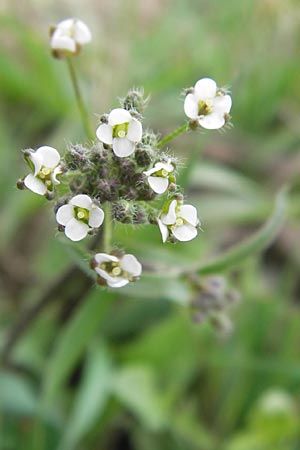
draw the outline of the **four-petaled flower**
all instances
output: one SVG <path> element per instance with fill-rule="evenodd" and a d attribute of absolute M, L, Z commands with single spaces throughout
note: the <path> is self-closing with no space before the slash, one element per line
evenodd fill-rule
<path fill-rule="evenodd" d="M 104 216 L 103 210 L 95 204 L 89 196 L 84 194 L 80 194 L 73 197 L 68 204 L 62 206 L 57 210 L 56 217 L 57 222 L 65 227 L 64 231 L 67 237 L 73 241 L 79 241 L 86 237 L 89 231 L 94 228 L 99 228 L 103 222 Z"/>
<path fill-rule="evenodd" d="M 134 152 L 136 143 L 140 142 L 142 137 L 142 126 L 139 121 L 131 116 L 130 112 L 122 108 L 116 108 L 111 111 L 108 117 L 108 123 L 101 124 L 96 131 L 96 134 L 99 140 L 105 144 L 112 145 L 113 152 L 120 158 L 129 156 Z"/>
<path fill-rule="evenodd" d="M 166 213 L 163 212 L 158 219 L 158 223 L 162 236 L 163 243 L 164 241 L 165 243 L 169 236 L 173 237 L 180 241 L 189 241 L 195 238 L 198 232 L 197 229 L 200 223 L 197 215 L 197 211 L 195 207 L 191 205 L 183 205 L 181 201 L 174 199 L 169 205 Z"/>
<path fill-rule="evenodd" d="M 126 254 L 122 256 L 118 256 L 104 253 L 99 253 L 94 256 L 90 266 L 95 270 L 98 275 L 98 283 L 102 285 L 107 285 L 113 288 L 119 288 L 128 284 L 129 282 L 134 281 L 142 274 L 142 266 L 133 254 Z"/>
<path fill-rule="evenodd" d="M 33 171 L 33 174 L 28 174 L 24 180 L 24 185 L 30 190 L 40 195 L 44 195 L 54 191 L 54 185 L 61 183 L 56 178 L 62 171 L 60 164 L 60 156 L 57 150 L 48 146 L 42 146 L 35 151 L 29 150 L 25 150 L 24 153 L 25 159 L 30 167 Z"/>
<path fill-rule="evenodd" d="M 185 97 L 184 108 L 185 113 L 190 119 L 198 121 L 199 125 L 207 129 L 218 129 L 224 126 L 226 118 L 230 111 L 232 103 L 231 96 L 218 89 L 215 81 L 209 78 L 205 78 L 198 80 L 192 92 Z"/>
<path fill-rule="evenodd" d="M 91 33 L 89 29 L 85 23 L 80 20 L 73 18 L 68 18 L 58 23 L 55 27 L 52 33 L 50 41 L 50 45 L 53 51 L 59 56 L 64 56 L 64 54 L 76 54 L 80 50 L 81 46 L 86 44 L 90 42 L 92 38 Z"/>
<path fill-rule="evenodd" d="M 143 172 L 147 177 L 148 183 L 155 193 L 160 194 L 164 193 L 168 188 L 170 182 L 176 182 L 175 178 L 173 174 L 174 170 L 174 166 L 169 162 L 157 162 L 152 169 Z"/>

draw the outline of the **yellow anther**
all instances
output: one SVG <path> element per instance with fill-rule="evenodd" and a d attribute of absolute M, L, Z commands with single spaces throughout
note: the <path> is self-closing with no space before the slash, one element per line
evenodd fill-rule
<path fill-rule="evenodd" d="M 45 185 L 49 186 L 53 185 L 52 184 L 51 180 L 46 180 L 45 183 Z"/>
<path fill-rule="evenodd" d="M 169 172 L 165 169 L 162 170 L 162 175 L 163 177 L 167 177 L 169 174 Z"/>
<path fill-rule="evenodd" d="M 114 267 L 112 270 L 112 274 L 115 276 L 119 276 L 121 273 L 121 268 L 119 267 Z"/>
<path fill-rule="evenodd" d="M 177 226 L 182 226 L 183 224 L 184 223 L 182 218 L 177 218 L 175 224 Z"/>
<path fill-rule="evenodd" d="M 43 175 L 44 174 L 46 176 L 50 174 L 51 170 L 49 168 L 43 167 L 41 171 Z"/>
<path fill-rule="evenodd" d="M 78 220 L 79 219 L 83 219 L 85 216 L 84 212 L 80 211 L 77 213 Z"/>
<path fill-rule="evenodd" d="M 119 138 L 124 138 L 126 135 L 125 131 L 123 130 L 119 130 L 117 133 Z"/>

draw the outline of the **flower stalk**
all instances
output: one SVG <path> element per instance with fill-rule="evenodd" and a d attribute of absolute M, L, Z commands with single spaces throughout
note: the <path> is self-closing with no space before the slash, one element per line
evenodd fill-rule
<path fill-rule="evenodd" d="M 77 103 L 78 107 L 81 117 L 83 126 L 87 136 L 90 140 L 94 138 L 94 134 L 93 132 L 90 124 L 88 112 L 85 106 L 85 104 L 82 97 L 76 72 L 73 62 L 71 57 L 67 57 L 66 60 L 69 72 Z"/>
<path fill-rule="evenodd" d="M 166 136 L 158 143 L 157 148 L 161 148 L 166 144 L 172 140 L 185 132 L 189 129 L 189 124 L 190 123 L 186 122 L 185 123 Z"/>

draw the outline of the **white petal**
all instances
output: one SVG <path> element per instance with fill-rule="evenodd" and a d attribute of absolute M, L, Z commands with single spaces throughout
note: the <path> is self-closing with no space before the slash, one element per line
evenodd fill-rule
<path fill-rule="evenodd" d="M 184 225 L 172 228 L 172 232 L 175 238 L 180 241 L 189 241 L 193 239 L 197 236 L 197 229 L 193 226 L 189 224 L 184 224 Z"/>
<path fill-rule="evenodd" d="M 184 111 L 188 118 L 195 119 L 198 117 L 198 102 L 195 96 L 195 95 L 190 93 L 190 94 L 187 95 L 184 102 Z"/>
<path fill-rule="evenodd" d="M 176 213 L 177 202 L 178 201 L 174 200 L 170 203 L 169 209 L 167 214 L 163 214 L 161 217 L 162 222 L 166 225 L 171 225 L 175 223 L 177 218 Z"/>
<path fill-rule="evenodd" d="M 75 20 L 75 41 L 80 44 L 82 45 L 87 43 L 91 41 L 92 38 L 91 33 L 89 29 L 85 23 L 80 20 Z"/>
<path fill-rule="evenodd" d="M 73 28 L 75 19 L 71 18 L 70 18 L 60 21 L 57 25 L 56 30 L 60 31 L 61 32 L 65 31 L 63 32 L 69 31 Z"/>
<path fill-rule="evenodd" d="M 96 266 L 95 270 L 97 274 L 107 282 L 107 285 L 113 288 L 123 287 L 124 286 L 129 283 L 129 280 L 126 279 L 121 277 L 113 277 L 110 275 L 104 270 L 97 267 Z"/>
<path fill-rule="evenodd" d="M 24 182 L 25 186 L 31 191 L 40 195 L 44 195 L 47 191 L 47 189 L 43 182 L 31 174 L 30 174 L 25 177 Z"/>
<path fill-rule="evenodd" d="M 142 272 L 142 266 L 135 256 L 130 254 L 125 254 L 120 260 L 120 265 L 123 270 L 128 273 L 135 277 L 139 276 Z"/>
<path fill-rule="evenodd" d="M 96 206 L 94 206 L 90 211 L 88 225 L 93 228 L 97 228 L 100 227 L 103 222 L 104 218 L 104 213 L 102 209 Z"/>
<path fill-rule="evenodd" d="M 195 86 L 195 94 L 198 101 L 201 99 L 204 100 L 214 98 L 216 94 L 217 88 L 216 82 L 213 80 L 209 78 L 204 78 L 199 80 L 198 80 Z"/>
<path fill-rule="evenodd" d="M 119 260 L 116 256 L 103 253 L 97 253 L 96 255 L 95 253 L 94 260 L 97 262 L 95 263 L 101 264 L 104 262 L 118 262 Z"/>
<path fill-rule="evenodd" d="M 107 124 L 102 124 L 97 128 L 96 133 L 96 135 L 99 140 L 104 143 L 110 145 L 112 145 L 113 141 L 113 130 L 111 126 Z"/>
<path fill-rule="evenodd" d="M 130 141 L 125 137 L 126 138 L 114 138 L 113 141 L 113 150 L 116 156 L 120 157 L 126 157 L 130 155 L 134 152 L 135 148 L 135 144 L 134 143 Z"/>
<path fill-rule="evenodd" d="M 199 222 L 198 217 L 197 209 L 194 206 L 190 205 L 182 205 L 179 210 L 179 215 L 193 226 L 197 226 Z"/>
<path fill-rule="evenodd" d="M 77 241 L 81 240 L 86 237 L 89 230 L 89 226 L 83 222 L 76 220 L 78 219 L 72 218 L 67 224 L 65 228 L 65 234 L 69 239 L 73 241 Z"/>
<path fill-rule="evenodd" d="M 221 115 L 216 113 L 213 113 L 206 116 L 199 118 L 199 123 L 203 128 L 208 129 L 218 129 L 224 126 L 225 122 L 225 118 Z"/>
<path fill-rule="evenodd" d="M 57 50 L 66 50 L 72 53 L 76 52 L 76 44 L 74 39 L 70 37 L 66 36 L 59 36 L 54 34 L 51 39 L 50 44 L 52 49 Z"/>
<path fill-rule="evenodd" d="M 131 120 L 128 127 L 127 136 L 126 136 L 130 141 L 135 142 L 140 142 L 142 137 L 142 125 L 139 121 L 135 119 L 131 119 Z"/>
<path fill-rule="evenodd" d="M 37 175 L 42 167 L 43 165 L 43 158 L 41 154 L 37 154 L 37 152 L 30 152 L 30 154 L 29 158 L 33 164 L 34 166 L 34 175 Z"/>
<path fill-rule="evenodd" d="M 118 124 L 128 123 L 132 121 L 132 117 L 130 113 L 126 110 L 122 108 L 116 108 L 111 111 L 108 117 L 108 124 L 113 127 L 114 126 Z"/>
<path fill-rule="evenodd" d="M 174 170 L 174 166 L 172 164 L 161 162 L 159 162 L 155 164 L 155 167 L 157 168 L 157 172 L 158 171 L 162 169 L 165 170 L 170 173 L 171 172 Z"/>
<path fill-rule="evenodd" d="M 148 178 L 148 182 L 150 186 L 155 193 L 160 194 L 164 193 L 167 189 L 169 184 L 169 180 L 167 178 L 159 177 L 155 177 L 149 176 Z"/>
<path fill-rule="evenodd" d="M 218 96 L 214 99 L 213 110 L 213 111 L 222 115 L 222 114 L 229 113 L 232 105 L 232 100 L 230 95 L 225 95 L 223 96 Z"/>
<path fill-rule="evenodd" d="M 165 243 L 169 235 L 169 232 L 167 226 L 162 223 L 160 219 L 158 219 L 158 222 L 157 220 L 160 230 L 160 231 L 162 235 L 162 239 L 164 243 Z"/>
<path fill-rule="evenodd" d="M 70 201 L 71 204 L 75 206 L 76 206 L 90 210 L 92 206 L 93 203 L 91 199 L 88 195 L 84 194 L 81 194 L 74 196 Z"/>
<path fill-rule="evenodd" d="M 147 176 L 153 175 L 152 174 L 157 172 L 158 170 L 155 166 L 154 168 L 147 170 L 149 171 L 144 171 L 143 174 L 145 174 Z"/>
<path fill-rule="evenodd" d="M 112 288 L 119 288 L 124 286 L 128 284 L 129 282 L 130 281 L 124 278 L 119 278 L 119 277 L 112 281 L 107 281 L 108 286 L 110 286 Z"/>
<path fill-rule="evenodd" d="M 54 170 L 51 175 L 51 179 L 54 185 L 55 184 L 60 184 L 60 182 L 61 181 L 57 180 L 57 176 L 62 173 L 63 173 L 63 171 L 61 167 L 62 166 L 57 166 Z"/>
<path fill-rule="evenodd" d="M 36 150 L 36 155 L 42 157 L 42 164 L 47 168 L 53 169 L 59 164 L 60 160 L 60 155 L 56 149 L 48 146 L 42 146 Z"/>
<path fill-rule="evenodd" d="M 69 221 L 73 218 L 74 218 L 74 213 L 73 215 L 74 210 L 73 206 L 69 204 L 61 206 L 57 211 L 56 216 L 56 221 L 60 224 L 64 226 L 66 226 Z"/>

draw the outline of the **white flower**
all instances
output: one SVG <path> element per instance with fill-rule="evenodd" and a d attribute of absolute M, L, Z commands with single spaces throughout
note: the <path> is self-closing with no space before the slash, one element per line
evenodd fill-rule
<path fill-rule="evenodd" d="M 138 120 L 132 117 L 129 111 L 121 108 L 116 108 L 111 111 L 108 117 L 108 123 L 101 124 L 96 131 L 96 134 L 99 140 L 106 144 L 111 145 L 116 156 L 121 157 L 126 157 L 130 155 L 134 152 L 136 143 L 141 141 L 142 135 L 142 125 Z"/>
<path fill-rule="evenodd" d="M 148 183 L 155 193 L 160 194 L 164 193 L 168 188 L 170 182 L 175 182 L 175 178 L 172 172 L 174 172 L 174 166 L 169 162 L 166 163 L 162 162 L 157 162 L 153 168 L 147 171 L 142 172 L 148 177 Z"/>
<path fill-rule="evenodd" d="M 162 213 L 158 219 L 158 223 L 162 236 L 163 242 L 167 242 L 166 241 L 169 235 L 175 238 L 180 241 L 188 241 L 194 239 L 198 234 L 197 228 L 200 223 L 197 215 L 197 211 L 195 207 L 191 205 L 182 205 L 182 202 L 175 199 L 170 203 L 167 213 Z"/>
<path fill-rule="evenodd" d="M 226 115 L 229 114 L 232 104 L 231 96 L 218 89 L 215 81 L 209 78 L 204 78 L 197 81 L 192 93 L 190 93 L 185 97 L 184 108 L 185 113 L 190 119 L 197 120 L 202 127 L 208 129 L 218 129 L 224 126 L 226 119 Z"/>
<path fill-rule="evenodd" d="M 99 228 L 103 222 L 104 216 L 103 210 L 94 203 L 88 195 L 80 194 L 73 197 L 68 204 L 62 206 L 57 210 L 56 217 L 57 222 L 65 227 L 65 233 L 67 237 L 73 241 L 79 241 L 86 237 L 89 231 L 94 228 Z"/>
<path fill-rule="evenodd" d="M 57 24 L 51 36 L 50 44 L 52 49 L 59 52 L 63 53 L 65 52 L 73 54 L 77 53 L 80 50 L 81 46 L 86 44 L 90 42 L 92 37 L 89 29 L 85 23 L 80 20 L 72 18 L 70 18 L 62 21 Z"/>
<path fill-rule="evenodd" d="M 35 151 L 27 150 L 24 152 L 26 161 L 32 169 L 33 173 L 26 176 L 24 180 L 24 185 L 33 192 L 43 196 L 48 192 L 53 190 L 55 185 L 60 183 L 56 178 L 62 171 L 60 164 L 60 156 L 57 150 L 48 146 L 42 146 Z"/>
<path fill-rule="evenodd" d="M 127 285 L 130 281 L 134 281 L 141 275 L 142 271 L 142 266 L 135 256 L 130 254 L 126 254 L 120 257 L 114 255 L 110 255 L 105 253 L 99 253 L 94 256 L 92 262 L 92 266 L 98 275 L 99 277 L 100 284 L 104 283 L 109 286 L 113 288 L 118 288 Z"/>

